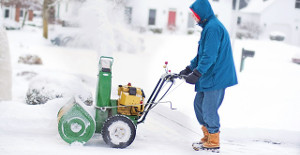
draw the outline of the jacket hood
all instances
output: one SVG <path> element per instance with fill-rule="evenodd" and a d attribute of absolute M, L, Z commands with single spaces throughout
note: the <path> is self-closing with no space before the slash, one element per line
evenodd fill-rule
<path fill-rule="evenodd" d="M 214 13 L 210 4 L 208 1 L 209 0 L 196 0 L 190 7 L 190 8 L 197 18 L 197 14 L 199 19 L 200 16 L 200 22 L 199 22 L 200 24 L 205 22 L 206 21 L 211 17 L 214 16 Z"/>

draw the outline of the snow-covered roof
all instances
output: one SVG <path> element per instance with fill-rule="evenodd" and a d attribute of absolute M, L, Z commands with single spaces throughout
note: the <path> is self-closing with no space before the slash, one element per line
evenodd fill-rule
<path fill-rule="evenodd" d="M 266 9 L 268 7 L 273 4 L 276 0 L 251 0 L 248 5 L 248 6 L 240 10 L 240 12 L 245 13 L 260 13 Z"/>

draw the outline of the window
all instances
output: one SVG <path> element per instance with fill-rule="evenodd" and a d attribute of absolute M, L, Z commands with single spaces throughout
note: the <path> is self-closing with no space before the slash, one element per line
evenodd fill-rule
<path fill-rule="evenodd" d="M 125 7 L 125 18 L 127 23 L 130 24 L 131 24 L 132 20 L 132 7 Z"/>
<path fill-rule="evenodd" d="M 192 16 L 192 14 L 193 13 L 189 12 L 188 17 L 188 28 L 194 28 L 195 22 Z"/>
<path fill-rule="evenodd" d="M 7 8 L 5 11 L 5 16 L 3 17 L 8 18 L 9 18 L 9 10 Z"/>
<path fill-rule="evenodd" d="M 24 13 L 23 10 L 20 10 L 20 17 L 23 17 Z"/>
<path fill-rule="evenodd" d="M 296 0 L 295 7 L 296 8 L 300 9 L 300 0 Z"/>
<path fill-rule="evenodd" d="M 236 0 L 233 0 L 232 3 L 232 10 L 235 10 L 236 8 Z"/>
<path fill-rule="evenodd" d="M 156 15 L 156 10 L 154 9 L 150 9 L 149 12 L 149 16 L 148 25 L 155 25 Z"/>
<path fill-rule="evenodd" d="M 237 20 L 237 25 L 240 25 L 241 23 L 241 19 L 242 21 L 241 17 L 238 17 Z"/>

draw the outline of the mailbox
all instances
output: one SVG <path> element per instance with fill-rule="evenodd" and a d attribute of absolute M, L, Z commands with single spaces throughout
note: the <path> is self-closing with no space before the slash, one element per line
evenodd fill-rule
<path fill-rule="evenodd" d="M 240 67 L 240 71 L 241 73 L 244 68 L 244 62 L 247 57 L 254 57 L 255 53 L 255 51 L 245 50 L 243 47 L 242 51 L 241 62 Z"/>

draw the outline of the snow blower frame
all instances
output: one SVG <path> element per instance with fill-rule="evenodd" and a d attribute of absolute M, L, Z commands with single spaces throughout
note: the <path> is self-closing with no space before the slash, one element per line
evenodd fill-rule
<path fill-rule="evenodd" d="M 99 63 L 99 70 L 97 91 L 96 95 L 95 118 L 75 99 L 73 98 L 59 110 L 57 117 L 58 117 L 58 130 L 61 137 L 64 141 L 71 144 L 75 142 L 85 143 L 96 133 L 101 133 L 104 141 L 111 147 L 116 148 L 124 148 L 130 145 L 135 139 L 137 125 L 144 122 L 150 110 L 154 108 L 159 103 L 163 103 L 161 101 L 171 89 L 174 84 L 174 80 L 178 78 L 182 79 L 182 76 L 170 72 L 167 68 L 167 61 L 164 66 L 166 72 L 161 76 L 147 102 L 145 104 L 144 101 L 145 95 L 142 89 L 136 87 L 132 87 L 130 83 L 126 85 L 119 85 L 118 91 L 119 99 L 111 99 L 111 86 L 113 57 L 105 57 L 101 56 Z M 171 83 L 164 93 L 160 97 L 160 93 L 166 84 L 166 83 Z M 167 103 L 170 103 L 172 110 L 172 104 L 169 100 Z"/>

